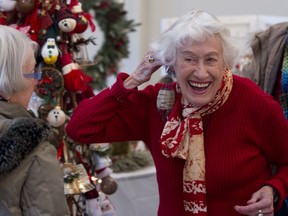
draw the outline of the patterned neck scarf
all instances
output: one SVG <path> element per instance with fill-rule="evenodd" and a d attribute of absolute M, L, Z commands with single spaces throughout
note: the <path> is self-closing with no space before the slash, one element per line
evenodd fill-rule
<path fill-rule="evenodd" d="M 207 215 L 206 194 L 205 169 L 205 161 L 204 142 L 202 120 L 202 116 L 206 115 L 215 111 L 222 106 L 229 96 L 232 89 L 233 81 L 232 73 L 228 70 L 225 71 L 220 88 L 211 102 L 201 107 L 188 104 L 186 100 L 179 95 L 178 96 L 173 109 L 166 123 L 161 136 L 161 147 L 163 155 L 167 157 L 176 157 L 186 160 L 183 172 L 183 199 L 186 216 L 194 215 L 201 216 Z"/>
<path fill-rule="evenodd" d="M 285 46 L 283 59 L 282 68 L 281 88 L 280 101 L 280 103 L 283 109 L 286 119 L 288 119 L 288 37 L 287 37 Z"/>

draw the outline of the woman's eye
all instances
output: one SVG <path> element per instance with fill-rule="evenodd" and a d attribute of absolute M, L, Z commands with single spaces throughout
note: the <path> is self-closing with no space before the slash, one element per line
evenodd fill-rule
<path fill-rule="evenodd" d="M 185 58 L 185 61 L 190 62 L 197 62 L 197 59 L 195 58 Z"/>
<path fill-rule="evenodd" d="M 213 63 L 217 62 L 217 59 L 215 58 L 210 57 L 212 58 L 208 58 L 205 60 L 209 63 Z"/>
<path fill-rule="evenodd" d="M 213 58 L 209 58 L 206 60 L 211 61 L 215 61 L 217 60 Z"/>

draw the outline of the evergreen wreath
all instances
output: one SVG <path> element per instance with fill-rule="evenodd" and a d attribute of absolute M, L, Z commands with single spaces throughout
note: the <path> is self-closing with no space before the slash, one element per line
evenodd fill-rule
<path fill-rule="evenodd" d="M 93 82 L 91 84 L 94 89 L 101 90 L 106 87 L 106 78 L 112 74 L 117 75 L 119 68 L 119 63 L 122 58 L 128 57 L 129 53 L 128 46 L 129 42 L 128 33 L 130 32 L 134 32 L 136 26 L 141 25 L 138 23 L 136 23 L 132 20 L 127 20 L 126 17 L 127 12 L 124 9 L 124 4 L 116 2 L 113 0 L 84 0 L 82 5 L 83 11 L 88 12 L 92 9 L 95 13 L 94 17 L 103 32 L 105 40 L 101 48 L 95 57 L 96 64 L 87 67 L 84 71 L 88 74 L 93 78 Z"/>

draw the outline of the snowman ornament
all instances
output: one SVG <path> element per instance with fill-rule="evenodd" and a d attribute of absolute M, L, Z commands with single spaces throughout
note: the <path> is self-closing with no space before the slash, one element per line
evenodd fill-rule
<path fill-rule="evenodd" d="M 42 47 L 41 51 L 41 55 L 45 63 L 51 65 L 55 63 L 56 63 L 57 60 L 59 55 L 59 50 L 58 46 L 57 46 L 54 38 L 47 38 L 47 39 L 43 46 Z"/>
<path fill-rule="evenodd" d="M 59 30 L 63 32 L 68 33 L 72 32 L 76 27 L 76 23 L 77 24 L 75 16 L 73 15 L 71 11 L 67 10 L 66 10 L 63 8 L 56 12 L 56 19 L 58 26 Z"/>

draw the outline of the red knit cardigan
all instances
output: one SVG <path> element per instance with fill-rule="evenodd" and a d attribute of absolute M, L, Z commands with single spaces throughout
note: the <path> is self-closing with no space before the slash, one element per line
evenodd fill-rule
<path fill-rule="evenodd" d="M 208 216 L 240 216 L 234 209 L 234 205 L 246 205 L 252 194 L 264 185 L 271 185 L 278 190 L 280 197 L 279 203 L 275 209 L 279 209 L 281 203 L 288 194 L 288 124 L 278 103 L 274 101 L 272 97 L 264 93 L 256 84 L 245 78 L 233 76 L 234 81 L 232 91 L 228 99 L 223 106 L 213 113 L 203 117 L 206 167 L 207 202 Z M 84 100 L 78 105 L 66 127 L 67 134 L 72 138 L 82 143 L 93 143 L 143 140 L 150 150 L 156 166 L 159 195 L 159 203 L 158 216 L 180 216 L 184 215 L 182 196 L 182 175 L 184 160 L 167 158 L 162 155 L 159 142 L 160 137 L 165 123 L 156 108 L 156 97 L 162 84 L 151 85 L 142 90 L 123 88 L 123 82 L 129 75 L 120 73 L 115 84 L 110 88 L 104 90 L 92 98 Z M 271 165 L 278 165 L 278 171 L 276 175 L 272 176 Z"/>

